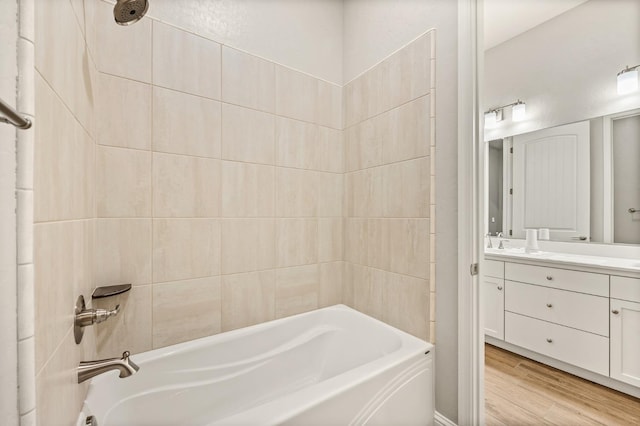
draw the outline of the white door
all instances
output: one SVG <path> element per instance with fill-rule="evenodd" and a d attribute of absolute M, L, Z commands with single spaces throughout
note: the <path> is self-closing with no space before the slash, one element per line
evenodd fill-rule
<path fill-rule="evenodd" d="M 485 276 L 481 284 L 481 300 L 483 312 L 484 326 L 485 335 L 504 340 L 504 280 L 499 278 L 494 278 Z"/>
<path fill-rule="evenodd" d="M 526 229 L 549 228 L 551 240 L 589 240 L 590 228 L 590 141 L 589 121 L 585 121 L 538 131 L 513 137 L 513 220 L 512 235 L 516 238 L 525 238 Z"/>
<path fill-rule="evenodd" d="M 610 317 L 610 376 L 615 379 L 624 382 L 640 387 L 640 303 L 619 300 L 611 298 L 610 303 L 611 312 Z"/>
<path fill-rule="evenodd" d="M 613 179 L 614 197 L 613 215 L 614 221 L 614 243 L 640 244 L 640 115 L 612 120 Z"/>

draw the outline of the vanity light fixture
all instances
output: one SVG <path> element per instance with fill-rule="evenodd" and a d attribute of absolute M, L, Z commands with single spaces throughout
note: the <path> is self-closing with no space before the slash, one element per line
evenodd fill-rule
<path fill-rule="evenodd" d="M 617 91 L 619 95 L 629 94 L 638 90 L 638 68 L 640 68 L 640 64 L 632 67 L 627 66 L 621 71 L 617 75 Z"/>
<path fill-rule="evenodd" d="M 485 128 L 492 128 L 496 127 L 497 123 L 503 119 L 503 112 L 504 108 L 511 106 L 512 108 L 512 119 L 514 122 L 523 121 L 526 117 L 526 104 L 520 100 L 515 101 L 517 102 L 512 103 L 488 110 L 484 114 Z"/>

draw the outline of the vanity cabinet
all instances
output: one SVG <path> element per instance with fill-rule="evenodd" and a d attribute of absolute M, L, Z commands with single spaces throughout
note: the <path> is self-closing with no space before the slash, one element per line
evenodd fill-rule
<path fill-rule="evenodd" d="M 611 329 L 610 344 L 611 352 L 611 377 L 615 379 L 635 386 L 640 387 L 640 279 L 611 276 L 611 283 L 610 319 Z"/>
<path fill-rule="evenodd" d="M 484 325 L 484 331 L 486 335 L 502 340 L 504 339 L 504 309 L 505 305 L 504 292 L 504 262 L 500 262 L 488 260 L 484 262 L 485 274 L 481 284 L 482 288 L 481 290 Z"/>
<path fill-rule="evenodd" d="M 640 388 L 640 278 L 625 277 L 612 275 L 612 271 L 591 268 L 587 270 L 567 269 L 514 261 L 486 260 L 483 273 L 482 294 L 485 334 L 491 343 L 534 358 L 551 365 L 632 394 L 637 392 L 619 388 L 630 385 Z"/>
<path fill-rule="evenodd" d="M 505 262 L 505 341 L 599 374 L 609 375 L 609 275 Z"/>

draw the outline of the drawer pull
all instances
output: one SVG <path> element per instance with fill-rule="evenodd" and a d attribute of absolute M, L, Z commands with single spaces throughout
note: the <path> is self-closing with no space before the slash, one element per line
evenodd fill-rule
<path fill-rule="evenodd" d="M 612 310 L 612 313 L 616 315 L 620 314 L 619 313 L 619 311 L 617 310 Z"/>
<path fill-rule="evenodd" d="M 498 290 L 502 290 L 504 288 L 502 286 L 498 286 L 497 288 Z"/>
<path fill-rule="evenodd" d="M 545 305 L 549 308 L 552 308 L 554 306 L 550 303 L 548 303 Z"/>
<path fill-rule="evenodd" d="M 552 343 L 554 341 L 550 338 L 548 338 L 545 340 L 549 343 Z"/>
<path fill-rule="evenodd" d="M 552 281 L 553 279 L 553 277 L 549 275 L 547 277 L 546 275 L 546 279 L 549 281 Z"/>

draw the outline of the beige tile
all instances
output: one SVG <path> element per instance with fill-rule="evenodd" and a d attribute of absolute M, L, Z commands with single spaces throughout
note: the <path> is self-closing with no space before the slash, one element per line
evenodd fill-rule
<path fill-rule="evenodd" d="M 281 66 L 276 66 L 276 111 L 278 115 L 322 125 L 338 129 L 342 128 L 341 112 L 342 104 L 340 87 L 317 79 L 297 71 Z"/>
<path fill-rule="evenodd" d="M 384 183 L 384 171 L 382 167 L 376 167 L 346 174 L 346 208 L 347 216 L 354 217 L 382 217 L 383 209 Z"/>
<path fill-rule="evenodd" d="M 430 173 L 430 164 L 428 156 L 421 158 L 383 166 L 384 180 L 384 191 L 383 212 L 385 217 L 393 217 L 397 218 L 402 217 L 424 218 L 429 217 L 430 211 L 429 203 Z"/>
<path fill-rule="evenodd" d="M 222 224 L 222 274 L 230 274 L 269 269 L 273 268 L 275 264 L 275 219 L 223 219 Z"/>
<path fill-rule="evenodd" d="M 150 217 L 151 213 L 151 152 L 127 149 L 98 146 L 96 160 L 97 178 L 96 187 L 97 213 L 98 217 Z"/>
<path fill-rule="evenodd" d="M 318 221 L 318 261 L 323 262 L 338 261 L 343 259 L 343 218 L 320 218 Z"/>
<path fill-rule="evenodd" d="M 275 112 L 275 71 L 274 64 L 270 62 L 249 54 L 224 46 L 222 50 L 222 97 L 224 101 L 235 104 L 273 113 Z"/>
<path fill-rule="evenodd" d="M 220 160 L 161 153 L 153 153 L 153 217 L 216 217 L 220 215 L 221 193 L 221 171 Z"/>
<path fill-rule="evenodd" d="M 145 82 L 150 83 L 152 75 L 152 31 L 151 18 L 145 17 L 134 25 L 126 26 L 115 25 L 113 15 L 113 5 L 103 2 L 98 2 L 95 9 L 96 53 L 96 62 L 100 71 Z"/>
<path fill-rule="evenodd" d="M 347 171 L 355 171 L 383 164 L 382 163 L 383 135 L 381 126 L 379 124 L 380 120 L 373 118 L 350 127 L 344 131 L 345 139 L 346 165 Z"/>
<path fill-rule="evenodd" d="M 271 114 L 227 104 L 224 104 L 222 110 L 222 159 L 273 165 L 275 160 L 275 117 Z"/>
<path fill-rule="evenodd" d="M 222 161 L 222 217 L 273 217 L 275 212 L 275 167 L 271 166 L 226 161 Z"/>
<path fill-rule="evenodd" d="M 385 274 L 383 321 L 404 331 L 424 340 L 428 340 L 429 332 L 429 288 L 427 280 L 391 273 Z"/>
<path fill-rule="evenodd" d="M 345 84 L 343 91 L 344 126 L 349 127 L 364 120 L 364 111 L 363 107 L 364 95 L 364 78 L 361 76 Z"/>
<path fill-rule="evenodd" d="M 429 278 L 429 219 L 389 219 L 390 259 L 390 271 L 425 279 Z"/>
<path fill-rule="evenodd" d="M 385 219 L 369 219 L 367 225 L 368 238 L 367 239 L 367 265 L 376 268 L 386 270 L 389 268 L 390 256 L 389 238 L 390 226 L 389 220 Z"/>
<path fill-rule="evenodd" d="M 366 265 L 368 261 L 368 255 L 369 245 L 368 240 L 369 236 L 368 229 L 368 220 L 359 218 L 347 218 L 345 225 L 345 240 L 344 244 L 345 250 L 345 260 L 351 262 L 362 265 Z"/>
<path fill-rule="evenodd" d="M 154 219 L 153 226 L 153 283 L 220 275 L 220 220 L 208 219 Z"/>
<path fill-rule="evenodd" d="M 209 277 L 199 279 L 158 284 L 153 284 L 153 347 L 157 348 L 215 334 L 221 332 L 221 292 L 220 277 Z"/>
<path fill-rule="evenodd" d="M 34 154 L 34 218 L 35 222 L 93 217 L 94 194 L 93 190 L 95 169 L 94 164 L 94 145 L 91 139 L 48 85 L 38 76 L 35 83 L 36 105 L 36 114 L 39 118 L 38 125 L 35 129 Z"/>
<path fill-rule="evenodd" d="M 70 2 L 66 2 L 59 4 L 55 2 L 39 2 L 34 11 L 35 27 L 39 30 L 35 31 L 35 65 L 39 72 L 59 95 L 67 106 L 79 113 L 86 113 L 80 110 L 78 90 L 82 88 L 82 84 L 87 83 L 86 77 L 83 66 L 83 37 L 74 15 Z"/>
<path fill-rule="evenodd" d="M 275 271 L 257 272 L 222 276 L 222 330 L 227 331 L 252 325 L 275 319 Z"/>
<path fill-rule="evenodd" d="M 319 277 L 319 270 L 318 265 L 307 265 L 290 268 L 276 270 L 276 285 L 275 312 L 276 318 L 280 318 L 316 309 L 318 308 Z"/>
<path fill-rule="evenodd" d="M 319 202 L 318 190 L 319 176 L 318 172 L 297 169 L 283 168 L 276 168 L 276 217 L 313 217 L 318 214 Z"/>
<path fill-rule="evenodd" d="M 221 99 L 221 48 L 220 44 L 181 30 L 158 21 L 153 21 L 153 84 L 214 99 Z"/>
<path fill-rule="evenodd" d="M 276 265 L 278 268 L 316 263 L 318 258 L 318 219 L 278 219 L 276 222 Z"/>
<path fill-rule="evenodd" d="M 95 325 L 98 355 L 100 359 L 121 356 L 122 352 L 126 350 L 130 351 L 135 361 L 135 355 L 152 349 L 152 285 L 134 286 L 129 292 L 112 297 L 94 300 L 94 308 L 113 309 L 115 305 L 120 304 L 120 311 L 118 315 L 102 323 Z"/>
<path fill-rule="evenodd" d="M 317 155 L 316 166 L 318 170 L 336 173 L 343 173 L 345 168 L 345 156 L 343 132 L 332 128 L 322 126 L 318 126 L 318 137 L 316 155 Z"/>
<path fill-rule="evenodd" d="M 153 93 L 153 151 L 165 152 L 214 158 L 220 158 L 221 146 L 221 104 L 216 101 L 201 97 L 161 88 L 154 86 Z"/>
<path fill-rule="evenodd" d="M 429 96 L 425 96 L 392 110 L 374 119 L 383 139 L 383 160 L 386 164 L 430 155 L 430 129 L 429 106 Z"/>
<path fill-rule="evenodd" d="M 151 266 L 152 254 L 152 219 L 97 219 L 96 224 L 96 237 L 95 278 L 97 286 L 110 285 L 125 283 L 130 283 L 134 285 L 148 284 L 152 282 Z"/>
<path fill-rule="evenodd" d="M 80 402 L 86 392 L 88 383 L 78 385 L 76 371 L 77 363 L 82 359 L 78 356 L 80 352 L 74 342 L 71 328 L 70 327 L 59 348 L 52 357 L 47 365 L 36 377 L 36 403 L 38 418 L 47 420 L 40 420 L 40 424 L 65 425 L 75 424 L 81 407 Z"/>
<path fill-rule="evenodd" d="M 99 89 L 96 101 L 96 115 L 100 118 L 96 120 L 97 143 L 104 145 L 151 150 L 151 110 L 152 100 L 151 96 L 152 90 L 150 85 L 101 73 L 99 73 Z"/>
<path fill-rule="evenodd" d="M 384 103 L 384 110 L 394 108 L 407 102 L 429 93 L 431 81 L 430 71 L 431 67 L 430 53 L 431 43 L 429 32 L 406 47 L 395 53 L 381 64 L 383 85 L 382 96 Z"/>
<path fill-rule="evenodd" d="M 317 153 L 321 127 L 312 123 L 281 117 L 277 117 L 276 122 L 276 144 L 278 157 L 275 163 L 280 166 L 291 167 L 302 169 L 313 170 L 318 170 L 318 158 Z"/>
<path fill-rule="evenodd" d="M 316 193 L 317 203 L 317 215 L 320 217 L 343 217 L 343 204 L 344 178 L 343 174 L 318 172 L 316 175 L 317 183 L 317 189 Z"/>
<path fill-rule="evenodd" d="M 364 269 L 354 268 L 355 275 L 354 280 L 354 307 L 361 312 L 378 319 L 382 320 L 382 307 L 386 272 L 384 271 L 371 268 L 362 268 Z"/>
<path fill-rule="evenodd" d="M 329 263 L 323 263 L 319 264 L 320 276 L 318 295 L 318 307 L 320 308 L 334 305 L 342 303 L 343 295 L 343 276 L 344 262 L 333 262 Z"/>
<path fill-rule="evenodd" d="M 86 298 L 90 295 L 84 292 L 91 289 L 93 283 L 92 263 L 92 232 L 90 221 L 74 221 L 56 222 L 34 225 L 34 249 L 35 337 L 35 367 L 38 372 L 53 353 L 73 324 L 73 304 L 82 291 Z"/>
<path fill-rule="evenodd" d="M 342 303 L 353 308 L 354 308 L 354 281 L 359 277 L 359 273 L 363 267 L 349 262 L 345 262 L 343 266 L 343 276 L 342 299 Z"/>

